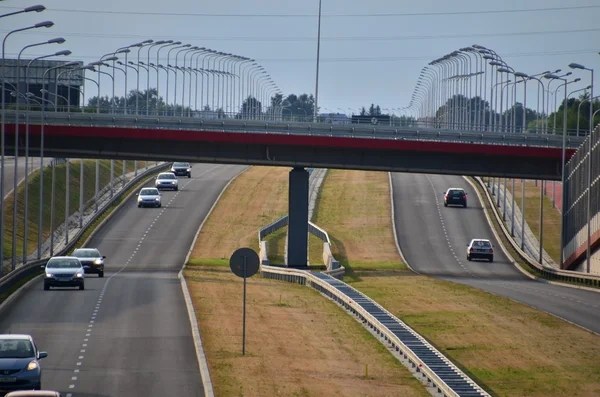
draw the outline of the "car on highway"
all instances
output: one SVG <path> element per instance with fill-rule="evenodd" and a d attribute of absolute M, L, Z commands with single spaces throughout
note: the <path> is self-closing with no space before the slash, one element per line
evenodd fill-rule
<path fill-rule="evenodd" d="M 42 372 L 39 360 L 47 357 L 47 353 L 39 351 L 31 336 L 20 334 L 0 334 L 0 393 L 22 390 L 41 390 L 41 384 Z"/>
<path fill-rule="evenodd" d="M 177 176 L 186 176 L 191 179 L 191 169 L 192 167 L 189 163 L 185 162 L 174 162 L 171 167 L 170 172 L 174 173 Z"/>
<path fill-rule="evenodd" d="M 138 194 L 137 204 L 138 208 L 141 207 L 151 206 L 152 207 L 161 207 L 161 194 L 157 188 L 142 188 Z"/>
<path fill-rule="evenodd" d="M 444 206 L 446 207 L 449 205 L 462 205 L 463 207 L 467 207 L 467 194 L 464 189 L 460 188 L 449 188 L 444 194 Z"/>
<path fill-rule="evenodd" d="M 472 239 L 470 243 L 467 246 L 467 260 L 470 261 L 474 259 L 486 259 L 490 262 L 493 262 L 494 254 L 493 246 L 489 240 L 485 239 Z"/>
<path fill-rule="evenodd" d="M 78 248 L 70 255 L 79 259 L 84 269 L 85 273 L 92 273 L 97 274 L 100 278 L 104 277 L 104 261 L 106 258 L 106 256 L 101 255 L 98 249 L 94 248 Z"/>
<path fill-rule="evenodd" d="M 155 187 L 160 190 L 163 189 L 171 189 L 177 191 L 178 189 L 178 178 L 174 173 L 170 172 L 164 172 L 157 175 L 155 182 Z"/>
<path fill-rule="evenodd" d="M 45 269 L 45 275 L 43 284 L 44 290 L 48 290 L 52 287 L 77 287 L 81 290 L 84 290 L 84 276 L 85 272 L 81 263 L 77 257 L 67 256 L 57 256 L 49 259 L 45 266 L 41 266 Z"/>

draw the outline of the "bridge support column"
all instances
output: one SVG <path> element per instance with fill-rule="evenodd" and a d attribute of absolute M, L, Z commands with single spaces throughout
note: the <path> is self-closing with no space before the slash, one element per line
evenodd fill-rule
<path fill-rule="evenodd" d="M 303 167 L 295 167 L 289 174 L 289 198 L 288 241 L 288 260 L 287 262 L 289 267 L 307 267 L 308 236 L 308 212 L 309 190 L 309 173 Z"/>

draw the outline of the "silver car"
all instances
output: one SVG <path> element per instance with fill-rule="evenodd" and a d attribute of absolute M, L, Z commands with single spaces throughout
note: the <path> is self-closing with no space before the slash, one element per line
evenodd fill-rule
<path fill-rule="evenodd" d="M 161 207 L 161 194 L 157 188 L 142 188 L 140 192 L 137 194 L 138 198 L 137 202 L 138 208 L 141 207 L 151 206 L 152 207 Z"/>
<path fill-rule="evenodd" d="M 473 239 L 467 246 L 467 260 L 470 261 L 473 259 L 486 259 L 490 262 L 493 262 L 494 254 L 493 246 L 489 240 L 485 239 Z"/>
<path fill-rule="evenodd" d="M 161 189 L 171 189 L 177 191 L 178 189 L 178 178 L 174 173 L 170 172 L 159 173 L 156 178 L 155 183 L 155 187 L 160 190 Z"/>
<path fill-rule="evenodd" d="M 48 290 L 52 287 L 77 287 L 81 290 L 84 290 L 84 277 L 85 271 L 79 259 L 75 257 L 63 256 L 57 256 L 49 259 L 45 266 L 41 266 L 45 269 L 44 290 Z"/>
<path fill-rule="evenodd" d="M 30 335 L 8 334 L 2 334 L 0 337 L 0 394 L 7 392 L 19 390 L 41 390 L 41 377 L 42 373 L 39 360 L 48 356 L 46 352 L 40 352 L 34 342 Z"/>

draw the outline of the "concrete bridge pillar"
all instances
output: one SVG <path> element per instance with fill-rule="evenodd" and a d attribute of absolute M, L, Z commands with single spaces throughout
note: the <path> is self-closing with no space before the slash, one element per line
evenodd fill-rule
<path fill-rule="evenodd" d="M 308 215 L 309 193 L 309 172 L 302 167 L 295 167 L 289 174 L 289 191 L 288 246 L 288 267 L 307 267 L 308 234 Z"/>

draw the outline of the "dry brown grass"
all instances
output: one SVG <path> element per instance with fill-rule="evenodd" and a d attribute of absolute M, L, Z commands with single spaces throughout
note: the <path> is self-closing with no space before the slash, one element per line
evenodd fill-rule
<path fill-rule="evenodd" d="M 389 202 L 388 180 L 386 174 L 366 173 L 361 176 L 367 189 L 362 193 L 358 192 L 347 201 L 334 190 L 352 186 L 357 180 L 357 175 L 348 171 L 336 171 L 331 179 L 326 179 L 322 195 L 317 203 L 319 217 L 316 222 L 327 230 L 345 246 L 345 250 L 337 249 L 338 260 L 349 263 L 368 263 L 370 266 L 355 266 L 349 281 L 357 288 L 387 308 L 428 339 L 483 386 L 498 396 L 600 396 L 600 341 L 599 337 L 547 314 L 509 300 L 466 286 L 419 275 L 372 260 L 369 249 L 361 250 L 353 247 L 363 235 L 369 241 L 370 230 L 379 230 L 379 236 L 391 236 L 390 211 L 383 201 Z M 381 257 L 392 259 L 396 254 L 396 247 L 388 244 L 380 248 Z M 361 223 L 351 225 L 357 229 L 350 229 L 351 219 L 363 219 Z M 369 186 L 375 179 L 380 186 Z M 369 224 L 371 218 L 379 228 Z M 387 225 L 389 230 L 381 231 Z"/>
<path fill-rule="evenodd" d="M 560 233 L 561 217 L 560 213 L 556 208 L 552 208 L 552 198 L 546 195 L 544 198 L 544 217 L 543 221 L 544 227 L 543 245 L 545 250 L 556 263 L 560 263 Z M 539 182 L 537 188 L 532 180 L 525 183 L 525 220 L 536 237 L 539 239 L 540 221 L 539 223 L 540 200 L 540 190 L 541 186 Z M 521 180 L 515 180 L 515 205 L 520 208 L 522 193 Z M 512 191 L 512 184 L 507 182 L 509 191 Z"/>
<path fill-rule="evenodd" d="M 284 214 L 287 209 L 287 169 L 253 167 L 241 175 L 230 185 L 206 223 L 194 249 L 192 258 L 185 274 L 196 311 L 216 395 L 231 396 L 330 396 L 337 395 L 360 396 L 426 396 L 426 392 L 420 383 L 378 342 L 358 323 L 333 303 L 307 287 L 264 279 L 258 275 L 248 280 L 247 323 L 247 356 L 241 356 L 242 308 L 242 280 L 232 275 L 228 268 L 214 265 L 226 265 L 225 254 L 243 245 L 255 247 L 258 229 Z M 365 365 L 369 368 L 369 377 L 365 378 Z"/>
<path fill-rule="evenodd" d="M 548 314 L 530 308 L 522 304 L 469 287 L 410 273 L 368 272 L 358 271 L 362 281 L 351 284 L 380 303 L 436 345 L 441 351 L 467 371 L 474 379 L 499 396 L 600 396 L 600 337 Z"/>
<path fill-rule="evenodd" d="M 201 231 L 191 256 L 196 261 L 204 259 L 215 260 L 228 259 L 237 248 L 248 247 L 258 250 L 258 231 L 261 227 L 266 225 L 287 213 L 288 201 L 287 196 L 289 168 L 280 167 L 251 167 L 241 175 L 230 186 L 225 192 Z"/>
<path fill-rule="evenodd" d="M 216 396 L 423 396 L 428 395 L 422 385 L 379 343 L 358 323 L 333 303 L 307 287 L 255 277 L 248 280 L 246 356 L 242 356 L 242 281 L 223 267 L 194 266 L 185 272 L 194 303 Z M 364 377 L 367 364 L 369 378 Z"/>
<path fill-rule="evenodd" d="M 334 255 L 348 270 L 346 276 L 350 281 L 354 276 L 353 270 L 374 268 L 405 269 L 396 250 L 391 223 L 390 193 L 387 173 L 381 172 L 349 171 L 345 170 L 329 170 L 326 176 L 316 206 L 313 219 L 316 224 L 327 231 L 332 241 Z"/>

